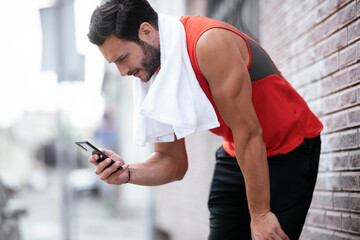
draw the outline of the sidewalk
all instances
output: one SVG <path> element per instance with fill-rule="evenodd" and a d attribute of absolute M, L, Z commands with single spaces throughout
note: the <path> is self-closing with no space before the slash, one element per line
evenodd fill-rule
<path fill-rule="evenodd" d="M 63 228 L 61 224 L 61 194 L 59 181 L 52 179 L 49 186 L 44 192 L 35 192 L 31 190 L 26 190 L 19 193 L 18 198 L 24 200 L 28 213 L 21 219 L 20 224 L 22 240 L 116 240 L 145 240 L 152 239 L 148 237 L 149 227 L 144 213 L 141 217 L 126 218 L 122 218 L 111 216 L 101 200 L 101 198 L 89 195 L 77 197 L 73 203 L 73 209 L 71 212 L 69 234 L 62 234 Z M 68 235 L 69 237 L 64 238 L 63 235 Z"/>

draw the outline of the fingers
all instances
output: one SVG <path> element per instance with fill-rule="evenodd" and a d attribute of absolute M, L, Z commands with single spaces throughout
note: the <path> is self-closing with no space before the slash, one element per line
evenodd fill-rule
<path fill-rule="evenodd" d="M 117 161 L 110 166 L 108 165 L 111 164 L 111 159 L 109 158 L 103 161 L 104 162 L 99 163 L 95 169 L 95 173 L 99 176 L 101 180 L 103 180 L 113 173 L 117 171 L 119 166 L 121 166 L 121 162 L 119 161 Z"/>
<path fill-rule="evenodd" d="M 111 163 L 111 159 L 109 158 L 104 161 L 98 164 L 95 170 L 95 172 L 99 177 L 101 180 L 109 184 L 115 184 L 119 185 L 125 183 L 129 178 L 128 170 L 129 166 L 129 164 L 124 164 L 124 165 L 119 161 L 114 162 L 110 167 L 109 164 Z M 119 166 L 123 166 L 121 170 L 119 170 Z"/>
<path fill-rule="evenodd" d="M 277 234 L 279 238 L 277 239 L 284 240 L 290 240 L 290 239 L 285 233 L 282 229 L 280 229 L 275 233 Z"/>
<path fill-rule="evenodd" d="M 113 173 L 103 180 L 105 182 L 109 184 L 116 184 L 118 185 L 123 184 L 127 182 L 129 178 L 128 167 L 129 169 L 129 164 L 126 164 L 122 166 L 123 168 L 123 170 L 119 171 Z"/>
<path fill-rule="evenodd" d="M 114 160 L 116 160 L 121 161 L 122 159 L 121 157 L 112 151 L 110 150 L 100 148 L 99 150 L 101 151 L 109 157 Z"/>
<path fill-rule="evenodd" d="M 95 170 L 95 174 L 97 174 L 101 180 L 102 180 L 107 183 L 112 184 L 120 184 L 125 183 L 128 179 L 129 178 L 128 171 L 129 165 L 124 163 L 124 161 L 120 156 L 113 152 L 109 150 L 103 149 L 98 149 L 109 157 L 103 161 L 99 161 L 100 157 L 99 154 L 93 153 L 88 159 L 88 161 L 96 166 Z M 118 170 L 121 165 L 122 169 Z"/>
<path fill-rule="evenodd" d="M 271 239 L 276 240 L 283 240 L 283 238 L 281 238 L 278 234 L 274 233 L 272 237 L 271 238 Z"/>
<path fill-rule="evenodd" d="M 282 229 L 280 224 L 278 221 L 277 217 L 271 212 L 268 213 L 260 218 L 254 218 L 254 220 L 252 220 L 251 227 L 252 239 L 255 240 L 289 240 L 289 238 Z"/>
<path fill-rule="evenodd" d="M 109 157 L 115 161 L 120 161 L 122 164 L 123 166 L 124 162 L 123 159 L 118 155 L 112 151 L 100 148 L 99 150 Z M 98 162 L 97 162 L 100 158 L 99 154 L 98 154 L 95 152 L 93 152 L 91 156 L 88 159 L 88 161 L 96 166 L 98 165 Z"/>
<path fill-rule="evenodd" d="M 98 163 L 99 158 L 100 158 L 98 154 L 92 154 L 88 159 L 88 161 L 96 166 L 100 163 Z"/>

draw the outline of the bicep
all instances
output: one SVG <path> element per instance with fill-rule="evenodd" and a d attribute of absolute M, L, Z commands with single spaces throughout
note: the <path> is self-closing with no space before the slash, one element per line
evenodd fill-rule
<path fill-rule="evenodd" d="M 154 152 L 169 157 L 174 161 L 177 163 L 182 164 L 186 164 L 187 162 L 187 156 L 185 144 L 185 140 L 183 139 L 178 139 L 172 142 L 158 142 L 154 143 Z"/>
<path fill-rule="evenodd" d="M 199 66 L 201 71 L 208 81 L 211 91 L 212 96 L 219 111 L 226 124 L 232 129 L 233 133 L 239 132 L 256 131 L 259 127 L 255 111 L 253 107 L 251 95 L 251 83 L 249 74 L 245 63 L 238 45 L 232 33 L 222 29 L 222 32 L 207 32 L 199 39 L 197 47 L 197 55 Z"/>

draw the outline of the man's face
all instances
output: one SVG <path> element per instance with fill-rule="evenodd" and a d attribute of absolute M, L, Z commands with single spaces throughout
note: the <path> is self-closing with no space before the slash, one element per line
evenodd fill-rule
<path fill-rule="evenodd" d="M 105 59 L 110 63 L 114 62 L 122 76 L 132 75 L 141 79 L 141 81 L 145 82 L 149 81 L 151 77 L 156 71 L 160 65 L 160 50 L 157 48 L 141 40 L 139 44 L 135 42 L 120 39 L 114 36 L 110 36 L 99 48 Z"/>

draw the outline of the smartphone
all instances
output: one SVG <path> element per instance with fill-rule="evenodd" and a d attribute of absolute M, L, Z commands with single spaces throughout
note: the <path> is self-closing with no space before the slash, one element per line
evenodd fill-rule
<path fill-rule="evenodd" d="M 96 147 L 94 145 L 87 141 L 76 141 L 75 144 L 86 151 L 91 151 L 92 149 L 92 154 L 97 154 L 99 155 L 99 159 L 98 162 L 101 162 L 106 159 L 109 158 L 106 154 L 101 151 Z M 115 163 L 115 161 L 111 159 L 111 162 L 105 167 L 107 168 L 111 166 L 111 165 Z M 122 170 L 123 169 L 121 165 L 120 167 L 119 165 L 118 170 Z"/>

